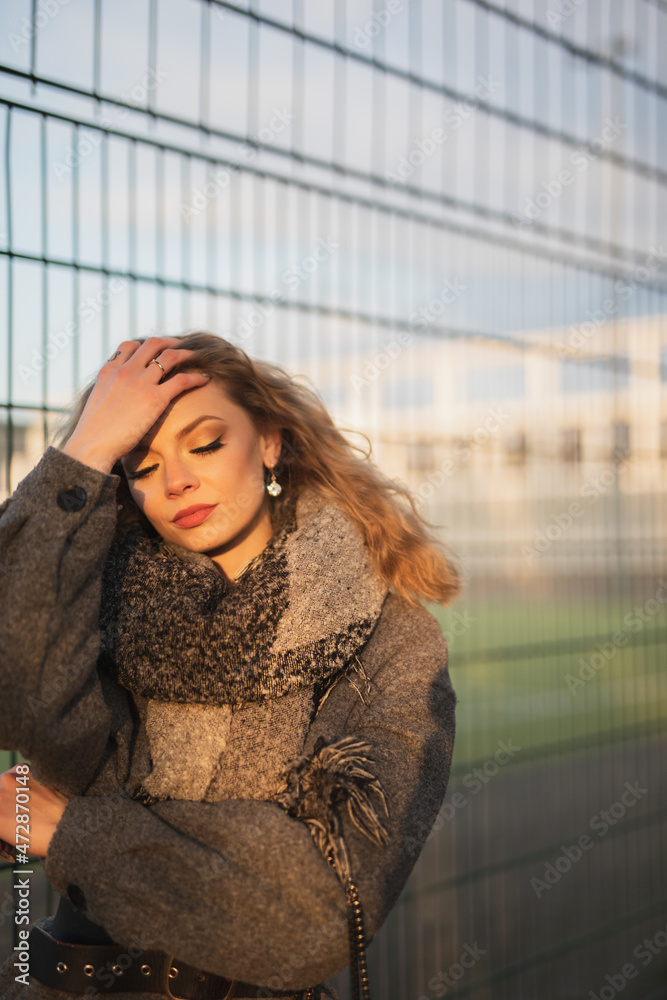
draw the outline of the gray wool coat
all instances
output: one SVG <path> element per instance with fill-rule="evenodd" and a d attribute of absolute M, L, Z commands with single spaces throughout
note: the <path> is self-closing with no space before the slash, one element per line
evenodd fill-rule
<path fill-rule="evenodd" d="M 0 748 L 17 750 L 30 761 L 33 778 L 70 797 L 43 864 L 50 883 L 123 947 L 156 948 L 225 977 L 295 993 L 335 975 L 349 964 L 346 898 L 338 877 L 320 854 L 306 825 L 272 801 L 236 798 L 212 802 L 169 800 L 147 805 L 132 798 L 126 787 L 129 773 L 136 772 L 137 747 L 144 745 L 143 721 L 131 694 L 97 669 L 101 573 L 115 531 L 118 476 L 104 474 L 52 447 L 0 508 Z M 387 795 L 389 843 L 381 847 L 367 839 L 343 814 L 344 834 L 364 911 L 367 941 L 374 938 L 406 882 L 440 809 L 447 788 L 454 742 L 456 698 L 449 678 L 447 643 L 434 616 L 391 592 L 360 658 L 371 683 L 370 696 L 361 700 L 356 684 L 344 676 L 334 685 L 309 729 L 303 753 L 311 753 L 319 735 L 328 740 L 352 735 L 370 742 L 375 771 Z M 0 999 L 56 1000 L 75 996 L 51 990 L 31 978 L 29 987 L 16 982 L 12 956 L 0 968 Z M 48 930 L 50 917 L 39 921 Z"/>

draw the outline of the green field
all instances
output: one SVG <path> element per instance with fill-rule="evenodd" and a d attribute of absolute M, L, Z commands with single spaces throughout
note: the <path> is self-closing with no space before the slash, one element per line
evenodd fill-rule
<path fill-rule="evenodd" d="M 583 750 L 611 730 L 642 733 L 655 730 L 667 715 L 667 677 L 664 669 L 667 645 L 667 616 L 662 609 L 643 622 L 625 617 L 642 601 L 631 603 L 615 614 L 605 601 L 580 602 L 567 606 L 543 603 L 474 603 L 469 600 L 461 607 L 432 609 L 449 641 L 451 677 L 458 697 L 455 769 L 487 756 L 495 750 L 497 740 L 509 738 L 532 749 L 532 756 L 547 744 L 576 742 Z"/>

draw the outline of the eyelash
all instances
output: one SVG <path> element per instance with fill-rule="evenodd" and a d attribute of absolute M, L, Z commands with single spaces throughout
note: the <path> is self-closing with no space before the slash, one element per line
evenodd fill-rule
<path fill-rule="evenodd" d="M 204 455 L 212 453 L 224 447 L 220 440 L 221 435 L 214 441 L 207 445 L 192 450 L 190 454 L 197 454 Z M 133 481 L 147 478 L 157 467 L 157 464 L 146 469 L 139 470 L 134 473 L 127 473 L 128 480 Z"/>

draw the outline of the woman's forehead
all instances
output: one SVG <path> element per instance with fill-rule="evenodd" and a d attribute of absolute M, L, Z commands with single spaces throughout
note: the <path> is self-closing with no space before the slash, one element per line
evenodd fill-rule
<path fill-rule="evenodd" d="M 207 384 L 188 389 L 174 398 L 168 405 L 154 426 L 155 430 L 164 427 L 174 432 L 177 424 L 184 419 L 193 419 L 197 416 L 207 413 L 223 416 L 229 419 L 234 416 L 243 416 L 246 412 L 232 401 L 220 384 L 211 379 Z"/>
<path fill-rule="evenodd" d="M 232 401 L 221 386 L 212 380 L 204 385 L 189 389 L 173 399 L 156 422 L 138 443 L 131 453 L 148 449 L 156 438 L 179 438 L 190 429 L 192 424 L 204 423 L 205 417 L 230 425 L 251 425 L 250 417 L 242 407 Z"/>

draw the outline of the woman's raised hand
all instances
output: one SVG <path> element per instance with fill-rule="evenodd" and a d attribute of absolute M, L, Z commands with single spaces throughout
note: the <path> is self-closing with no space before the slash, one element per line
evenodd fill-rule
<path fill-rule="evenodd" d="M 180 338 L 172 337 L 151 337 L 142 343 L 135 341 L 124 341 L 110 360 L 103 366 L 74 431 L 62 450 L 71 456 L 105 473 L 109 473 L 116 461 L 131 451 L 156 422 L 172 399 L 187 389 L 206 384 L 210 377 L 200 372 L 180 373 L 160 385 L 160 379 L 177 365 L 192 355 L 193 351 L 177 347 Z M 159 365 L 150 363 L 157 358 Z"/>

